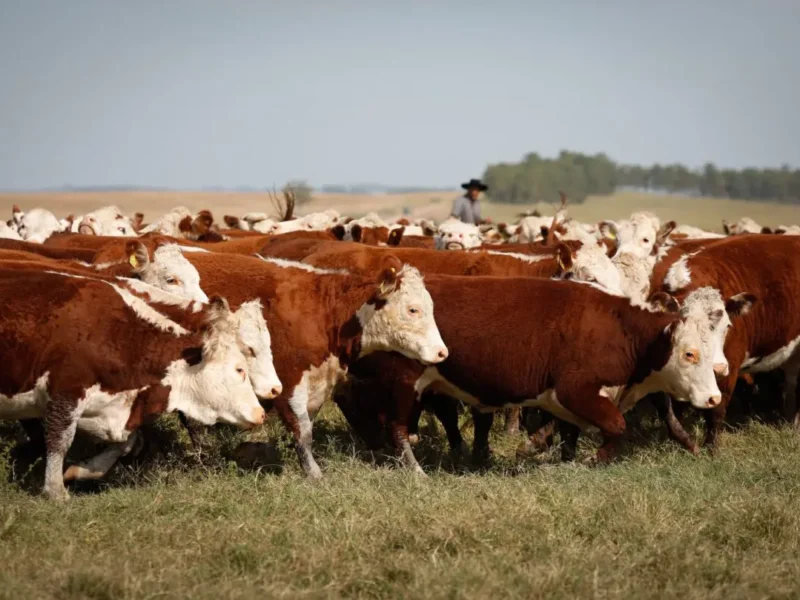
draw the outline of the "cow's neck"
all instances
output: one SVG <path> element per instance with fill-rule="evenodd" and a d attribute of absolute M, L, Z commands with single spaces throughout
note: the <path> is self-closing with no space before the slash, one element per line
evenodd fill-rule
<path fill-rule="evenodd" d="M 663 390 L 660 372 L 668 362 L 672 346 L 672 330 L 668 326 L 676 320 L 675 314 L 653 313 L 643 309 L 638 309 L 626 323 L 626 330 L 632 338 L 632 356 L 635 360 L 635 364 L 620 401 L 620 407 L 624 412 L 629 409 L 637 402 L 649 394 Z"/>
<path fill-rule="evenodd" d="M 330 347 L 331 353 L 338 357 L 341 366 L 345 368 L 359 357 L 362 351 L 362 325 L 357 316 L 359 309 L 371 299 L 376 289 L 376 284 L 372 281 L 352 275 L 345 276 L 325 276 L 323 280 L 329 287 L 325 296 L 330 299 L 329 304 L 332 310 L 332 321 Z M 339 278 L 344 277 L 344 283 Z M 339 279 L 337 283 L 334 279 Z"/>

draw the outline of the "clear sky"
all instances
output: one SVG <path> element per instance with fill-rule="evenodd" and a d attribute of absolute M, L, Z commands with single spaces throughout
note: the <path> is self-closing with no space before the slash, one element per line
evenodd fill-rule
<path fill-rule="evenodd" d="M 129 184 L 192 188 L 206 186 L 279 185 L 291 178 L 305 178 L 314 185 L 368 181 L 399 185 L 455 185 L 482 172 L 488 162 L 519 160 L 528 151 L 552 156 L 563 148 L 586 152 L 604 151 L 623 163 L 681 162 L 697 167 L 709 159 L 724 167 L 800 165 L 800 4 L 797 0 L 591 1 L 580 0 L 456 2 L 351 1 L 187 0 L 0 0 L 0 188 L 17 189 L 56 186 Z"/>

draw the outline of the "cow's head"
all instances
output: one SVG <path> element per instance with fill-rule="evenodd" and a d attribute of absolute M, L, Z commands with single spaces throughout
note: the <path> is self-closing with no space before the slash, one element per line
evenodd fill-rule
<path fill-rule="evenodd" d="M 740 294 L 731 298 L 723 305 L 718 292 L 709 288 L 703 288 L 690 295 L 678 314 L 678 319 L 670 324 L 664 333 L 669 346 L 669 353 L 665 366 L 657 373 L 663 389 L 681 401 L 688 401 L 697 408 L 704 409 L 714 408 L 720 404 L 721 396 L 716 377 L 725 375 L 730 370 L 724 354 L 724 343 L 730 323 L 730 317 L 745 313 L 756 299 L 748 294 Z M 674 300 L 667 296 L 659 294 L 657 302 L 674 309 Z"/>
<path fill-rule="evenodd" d="M 444 222 L 440 225 L 437 232 L 434 236 L 436 250 L 464 250 L 479 247 L 482 242 L 482 237 L 477 226 L 459 221 L 461 220 L 451 218 Z"/>
<path fill-rule="evenodd" d="M 202 210 L 196 216 L 187 215 L 183 216 L 178 222 L 178 227 L 179 235 L 174 236 L 193 240 L 197 240 L 210 233 L 213 223 L 213 216 L 209 210 Z"/>
<path fill-rule="evenodd" d="M 282 385 L 275 369 L 271 344 L 271 337 L 263 315 L 260 301 L 254 300 L 243 303 L 235 313 L 238 323 L 237 332 L 240 349 L 246 358 L 250 380 L 254 391 L 259 398 L 266 399 L 273 399 L 282 393 Z"/>
<path fill-rule="evenodd" d="M 416 269 L 407 265 L 403 266 L 395 256 L 389 256 L 386 260 L 379 276 L 376 288 L 372 296 L 358 311 L 357 316 L 362 328 L 362 354 L 380 350 L 396 352 L 431 365 L 447 359 L 448 352 L 434 320 L 433 300 L 424 285 L 423 278 Z"/>
<path fill-rule="evenodd" d="M 649 213 L 635 213 L 628 219 L 617 223 L 606 221 L 600 224 L 601 233 L 617 240 L 617 254 L 627 253 L 640 257 L 647 257 L 655 254 L 659 247 L 663 245 L 676 225 L 675 221 L 670 221 L 662 225 L 657 217 Z"/>
<path fill-rule="evenodd" d="M 189 348 L 184 352 L 184 360 L 171 365 L 162 384 L 171 386 L 167 410 L 180 410 L 188 417 L 203 424 L 209 425 L 219 422 L 233 424 L 243 428 L 251 428 L 262 424 L 266 415 L 250 383 L 247 361 L 239 346 L 237 331 L 239 320 L 230 310 L 227 301 L 215 296 L 207 309 L 207 322 L 203 329 L 201 349 Z"/>
<path fill-rule="evenodd" d="M 208 302 L 208 298 L 200 286 L 200 276 L 196 269 L 186 258 L 178 245 L 159 241 L 151 242 L 147 240 L 132 240 L 126 243 L 126 255 L 134 273 L 143 281 L 155 287 L 182 297 L 188 299 L 204 302 Z M 149 242 L 147 246 L 143 241 Z"/>
<path fill-rule="evenodd" d="M 132 237 L 136 236 L 136 231 L 130 219 L 122 214 L 118 207 L 114 206 L 107 206 L 86 214 L 79 223 L 78 228 L 80 234 L 117 237 Z"/>
<path fill-rule="evenodd" d="M 572 258 L 571 272 L 576 280 L 597 284 L 605 290 L 613 294 L 624 295 L 621 273 L 608 256 L 604 247 L 594 242 L 584 243 L 575 253 Z M 563 256 L 568 247 L 562 243 L 557 248 L 558 254 Z"/>
<path fill-rule="evenodd" d="M 23 240 L 36 243 L 42 243 L 54 233 L 62 231 L 62 225 L 52 212 L 41 208 L 35 208 L 25 213 L 15 212 L 12 220 L 17 223 L 17 231 Z"/>

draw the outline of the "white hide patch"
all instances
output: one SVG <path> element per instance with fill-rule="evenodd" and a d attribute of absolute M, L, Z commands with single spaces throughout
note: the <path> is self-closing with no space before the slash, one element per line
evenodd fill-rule
<path fill-rule="evenodd" d="M 130 416 L 133 404 L 139 393 L 147 389 L 147 386 L 139 389 L 128 390 L 113 394 L 108 393 L 102 390 L 98 383 L 87 389 L 83 399 L 81 416 L 78 422 L 78 429 L 87 433 L 97 439 L 112 442 L 123 442 L 127 440 L 131 432 L 125 428 Z"/>
<path fill-rule="evenodd" d="M 532 264 L 550 258 L 548 255 L 531 255 L 513 252 L 505 252 L 493 250 L 480 250 L 477 252 L 484 252 L 488 254 L 502 256 L 508 256 L 524 262 Z"/>
<path fill-rule="evenodd" d="M 341 269 L 327 269 L 315 267 L 305 263 L 278 258 L 266 257 L 256 254 L 257 257 L 266 262 L 282 268 L 294 268 L 302 270 L 306 272 L 322 275 L 350 275 L 348 271 Z"/>
<path fill-rule="evenodd" d="M 114 284 L 108 283 L 120 296 L 125 304 L 130 307 L 137 316 L 162 331 L 171 333 L 178 337 L 190 333 L 186 329 L 163 315 L 154 309 L 143 300 Z"/>
<path fill-rule="evenodd" d="M 325 402 L 331 397 L 336 385 L 344 381 L 348 371 L 341 367 L 339 360 L 336 356 L 330 355 L 323 363 L 315 367 L 311 367 L 304 372 L 289 401 L 290 405 L 297 415 L 303 406 L 312 418 L 320 409 Z"/>
<path fill-rule="evenodd" d="M 747 373 L 762 373 L 772 371 L 782 367 L 792 360 L 796 356 L 800 342 L 800 337 L 793 340 L 788 344 L 777 351 L 765 357 L 747 357 L 741 366 L 741 371 Z"/>
<path fill-rule="evenodd" d="M 31 390 L 8 397 L 0 394 L 0 420 L 14 420 L 38 418 L 43 418 L 45 413 L 45 408 L 48 400 L 47 391 L 47 387 L 49 379 L 49 371 L 39 377 Z"/>
<path fill-rule="evenodd" d="M 691 273 L 688 264 L 688 259 L 698 253 L 696 252 L 683 256 L 670 267 L 664 279 L 664 284 L 669 291 L 675 292 L 687 286 L 691 283 Z"/>
<path fill-rule="evenodd" d="M 178 245 L 180 251 L 184 253 L 188 252 L 190 253 L 194 252 L 199 253 L 209 253 L 209 251 L 203 248 L 191 246 L 182 245 Z"/>

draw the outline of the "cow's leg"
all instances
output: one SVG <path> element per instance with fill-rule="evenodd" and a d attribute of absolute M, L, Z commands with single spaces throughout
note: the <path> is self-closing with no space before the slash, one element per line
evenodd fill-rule
<path fill-rule="evenodd" d="M 797 398 L 798 376 L 800 373 L 800 357 L 794 358 L 783 367 L 784 378 L 783 405 L 784 418 L 796 428 L 800 427 L 800 421 L 798 413 Z"/>
<path fill-rule="evenodd" d="M 64 485 L 63 469 L 65 457 L 74 439 L 78 421 L 80 417 L 80 408 L 77 396 L 53 395 L 47 403 L 45 413 L 45 433 L 46 455 L 45 480 L 43 491 L 46 496 L 54 500 L 66 500 L 70 497 Z"/>
<path fill-rule="evenodd" d="M 302 469 L 310 479 L 319 479 L 323 476 L 321 470 L 314 458 L 312 452 L 312 438 L 313 428 L 307 407 L 308 403 L 307 394 L 304 390 L 305 386 L 297 385 L 288 400 L 280 397 L 275 402 L 276 411 L 294 437 L 295 447 Z"/>
<path fill-rule="evenodd" d="M 626 424 L 624 418 L 616 406 L 605 396 L 599 394 L 600 389 L 595 387 L 575 388 L 568 384 L 556 390 L 556 395 L 563 408 L 580 418 L 598 427 L 604 439 L 604 443 L 598 450 L 592 461 L 602 463 L 610 462 L 615 456 L 618 443 L 625 429 Z"/>
<path fill-rule="evenodd" d="M 138 439 L 138 431 L 133 431 L 125 442 L 115 443 L 110 445 L 102 452 L 84 463 L 80 463 L 69 467 L 64 475 L 64 481 L 81 480 L 93 480 L 100 479 L 105 476 L 108 472 L 116 463 L 118 459 L 129 454 L 135 446 Z"/>
<path fill-rule="evenodd" d="M 407 420 L 408 442 L 412 445 L 418 444 L 420 438 L 419 433 L 419 422 L 425 407 L 423 401 L 416 401 L 408 414 Z"/>
<path fill-rule="evenodd" d="M 674 404 L 671 397 L 665 393 L 659 393 L 654 395 L 652 400 L 660 417 L 666 425 L 669 436 L 680 444 L 694 455 L 699 455 L 699 448 L 690 435 L 684 428 L 674 412 Z"/>
<path fill-rule="evenodd" d="M 505 410 L 505 433 L 508 435 L 517 435 L 519 432 L 519 426 L 521 409 L 518 407 Z"/>
<path fill-rule="evenodd" d="M 548 412 L 542 410 L 538 410 L 541 416 L 538 423 L 538 428 L 534 429 L 529 422 L 530 419 L 526 419 L 525 426 L 528 437 L 525 443 L 526 451 L 532 451 L 543 452 L 552 446 L 553 437 L 559 427 L 559 423 L 557 419 Z"/>
<path fill-rule="evenodd" d="M 431 402 L 434 413 L 444 427 L 450 448 L 451 454 L 457 459 L 461 459 L 467 456 L 468 449 L 458 425 L 458 412 L 456 402 L 452 398 L 442 395 L 438 395 L 433 397 Z"/>
<path fill-rule="evenodd" d="M 733 365 L 740 365 L 744 359 L 744 355 L 739 356 L 735 356 L 733 360 L 728 356 L 729 365 L 731 366 L 729 375 L 719 380 L 719 388 L 722 396 L 720 405 L 714 409 L 706 410 L 704 415 L 707 429 L 704 444 L 713 454 L 716 450 L 718 435 L 724 422 L 728 406 L 738 378 L 739 371 L 738 366 L 734 369 Z"/>
<path fill-rule="evenodd" d="M 581 431 L 579 427 L 573 424 L 563 421 L 554 420 L 553 425 L 557 427 L 561 437 L 561 441 L 560 445 L 562 462 L 571 462 L 575 460 L 577 451 L 577 442 Z"/>
<path fill-rule="evenodd" d="M 489 443 L 488 439 L 494 416 L 494 412 L 482 412 L 474 408 L 472 410 L 474 434 L 472 457 L 473 463 L 480 465 L 488 462 L 490 455 Z"/>
<path fill-rule="evenodd" d="M 399 385 L 393 387 L 392 392 L 393 402 L 389 414 L 389 426 L 394 447 L 404 467 L 412 469 L 416 473 L 424 476 L 425 474 L 418 462 L 409 443 L 408 426 L 410 419 L 419 418 L 419 408 L 421 404 L 416 397 L 414 389 Z"/>
<path fill-rule="evenodd" d="M 187 418 L 183 412 L 178 411 L 178 417 L 180 422 L 185 428 L 189 437 L 193 449 L 198 452 L 201 452 L 202 446 L 201 432 L 204 428 L 201 424 L 193 422 Z"/>

